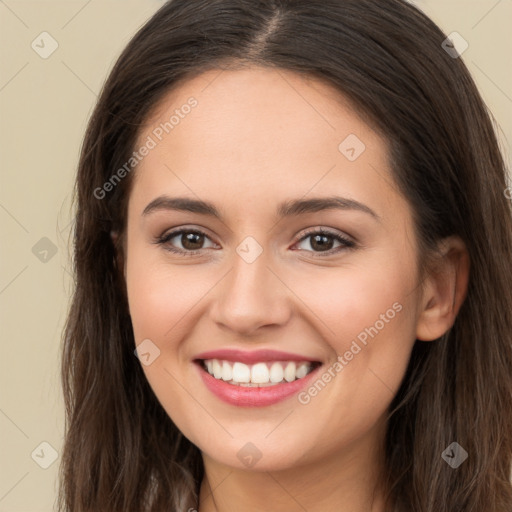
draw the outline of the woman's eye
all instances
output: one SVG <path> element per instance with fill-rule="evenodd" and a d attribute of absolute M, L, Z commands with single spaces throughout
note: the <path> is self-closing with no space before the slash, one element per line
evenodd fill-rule
<path fill-rule="evenodd" d="M 157 240 L 157 243 L 166 246 L 164 247 L 172 252 L 194 254 L 205 248 L 217 246 L 208 238 L 206 234 L 198 230 L 179 230 L 164 235 Z M 209 241 L 210 245 L 205 245 L 205 241 Z"/>
<path fill-rule="evenodd" d="M 355 247 L 355 243 L 353 241 L 338 234 L 322 231 L 317 231 L 315 232 L 311 232 L 302 237 L 297 246 L 303 243 L 303 247 L 299 247 L 300 249 L 319 253 L 323 252 L 328 253 L 335 253 L 344 248 L 351 248 Z M 338 246 L 334 245 L 338 242 Z"/>
<path fill-rule="evenodd" d="M 155 240 L 155 243 L 162 245 L 165 249 L 175 253 L 191 255 L 200 253 L 202 249 L 219 247 L 213 243 L 205 233 L 199 230 L 181 229 L 163 235 Z M 317 231 L 306 233 L 296 245 L 300 249 L 310 252 L 332 254 L 344 249 L 355 247 L 355 242 L 338 234 L 317 230 Z"/>

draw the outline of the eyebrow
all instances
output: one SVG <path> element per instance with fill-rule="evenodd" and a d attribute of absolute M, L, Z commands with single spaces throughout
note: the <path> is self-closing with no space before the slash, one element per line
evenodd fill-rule
<path fill-rule="evenodd" d="M 281 218 L 333 209 L 342 210 L 354 210 L 363 212 L 372 216 L 378 221 L 381 217 L 365 204 L 352 199 L 334 196 L 305 199 L 298 199 L 285 201 L 279 205 L 276 211 L 277 216 Z M 216 218 L 223 222 L 224 221 L 218 209 L 211 203 L 200 200 L 184 197 L 171 197 L 163 195 L 151 201 L 142 212 L 142 216 L 146 216 L 157 211 L 182 211 L 211 216 Z"/>

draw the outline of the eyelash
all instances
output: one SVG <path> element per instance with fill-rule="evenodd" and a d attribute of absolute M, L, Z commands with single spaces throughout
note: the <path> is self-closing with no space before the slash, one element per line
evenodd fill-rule
<path fill-rule="evenodd" d="M 353 249 L 357 247 L 355 242 L 336 233 L 333 233 L 324 229 L 313 229 L 303 233 L 301 237 L 296 243 L 297 244 L 310 237 L 317 235 L 322 235 L 331 237 L 340 242 L 343 246 L 325 251 L 306 251 L 311 252 L 316 256 L 313 257 L 321 257 L 325 255 L 330 256 L 336 254 L 344 249 Z M 173 253 L 182 255 L 191 256 L 199 254 L 204 249 L 192 250 L 188 250 L 178 249 L 170 245 L 167 245 L 169 241 L 180 234 L 191 233 L 201 235 L 209 239 L 208 235 L 204 232 L 198 229 L 181 229 L 162 235 L 153 242 L 159 245 L 165 246 L 165 249 Z"/>

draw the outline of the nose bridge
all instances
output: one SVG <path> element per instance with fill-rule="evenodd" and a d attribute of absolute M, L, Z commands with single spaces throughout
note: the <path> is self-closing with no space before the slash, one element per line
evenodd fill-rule
<path fill-rule="evenodd" d="M 289 316 L 289 307 L 286 289 L 270 269 L 271 262 L 267 250 L 256 255 L 253 247 L 242 244 L 237 248 L 237 254 L 234 255 L 232 269 L 225 278 L 216 296 L 213 311 L 215 321 L 235 331 L 249 333 L 265 325 L 285 324 Z"/>

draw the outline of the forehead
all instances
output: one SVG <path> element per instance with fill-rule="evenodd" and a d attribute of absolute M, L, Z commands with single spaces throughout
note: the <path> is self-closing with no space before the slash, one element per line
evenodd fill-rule
<path fill-rule="evenodd" d="M 152 140 L 152 148 L 136 167 L 134 192 L 148 201 L 157 195 L 172 190 L 177 195 L 199 196 L 222 201 L 239 197 L 241 206 L 255 200 L 260 205 L 280 203 L 283 198 L 336 193 L 364 201 L 385 201 L 384 186 L 395 192 L 389 168 L 387 143 L 359 117 L 346 98 L 333 87 L 316 79 L 280 69 L 255 67 L 235 70 L 210 70 L 184 82 L 165 96 L 149 117 L 139 135 L 137 148 Z"/>
<path fill-rule="evenodd" d="M 243 142 L 245 151 L 249 152 L 254 148 L 261 150 L 261 145 L 274 147 L 283 143 L 288 147 L 294 142 L 297 150 L 322 142 L 333 145 L 336 151 L 342 135 L 357 134 L 373 145 L 380 144 L 385 152 L 385 145 L 373 131 L 356 113 L 349 100 L 333 86 L 308 75 L 301 75 L 287 70 L 262 67 L 251 67 L 236 70 L 216 69 L 207 71 L 181 83 L 163 98 L 149 116 L 141 136 L 162 124 L 171 121 L 172 127 L 161 135 L 180 141 L 180 134 L 190 139 L 190 127 L 205 145 L 216 144 L 216 151 L 220 150 L 222 146 L 233 146 L 238 142 Z M 191 97 L 198 103 L 192 110 L 187 107 Z M 229 133 L 230 140 L 223 139 Z M 277 133 L 280 141 L 274 140 Z M 304 141 L 311 142 L 305 146 Z"/>

